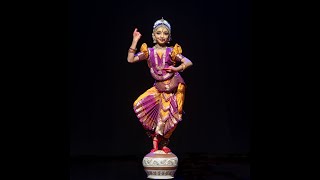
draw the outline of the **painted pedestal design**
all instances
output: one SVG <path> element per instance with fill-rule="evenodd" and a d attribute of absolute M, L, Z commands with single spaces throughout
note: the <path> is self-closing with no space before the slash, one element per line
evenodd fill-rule
<path fill-rule="evenodd" d="M 178 159 L 176 155 L 171 152 L 167 153 L 161 150 L 157 150 L 159 151 L 151 152 L 143 158 L 143 163 L 144 169 L 148 176 L 147 177 L 151 179 L 170 179 L 174 178 L 174 175 L 177 169 L 178 163 Z"/>

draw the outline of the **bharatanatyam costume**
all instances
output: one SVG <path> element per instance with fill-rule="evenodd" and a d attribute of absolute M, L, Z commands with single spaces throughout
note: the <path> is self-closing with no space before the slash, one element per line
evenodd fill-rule
<path fill-rule="evenodd" d="M 177 125 L 182 119 L 183 106 L 185 95 L 185 89 L 186 85 L 183 79 L 178 72 L 168 72 L 162 69 L 176 64 L 176 62 L 180 62 L 184 57 L 182 54 L 182 48 L 177 44 L 173 47 L 167 47 L 163 54 L 158 54 L 153 47 L 148 47 L 146 43 L 143 43 L 140 49 L 141 51 L 134 55 L 139 57 L 139 61 L 147 59 L 148 65 L 151 75 L 155 80 L 153 86 L 137 98 L 133 105 L 134 111 L 145 129 L 147 130 L 147 134 L 151 137 L 157 136 L 161 141 L 163 146 L 167 145 L 169 141 L 169 138 L 177 126 Z M 159 20 L 155 24 L 154 28 L 164 22 Z M 166 26 L 170 28 L 170 25 Z"/>

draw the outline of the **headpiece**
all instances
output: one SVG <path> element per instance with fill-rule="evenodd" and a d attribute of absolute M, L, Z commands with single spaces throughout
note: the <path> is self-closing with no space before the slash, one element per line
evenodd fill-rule
<path fill-rule="evenodd" d="M 171 31 L 171 27 L 169 23 L 167 22 L 169 21 L 164 20 L 162 16 L 162 19 L 158 20 L 154 23 L 153 30 L 155 30 L 158 26 L 163 25 L 167 27 L 170 33 Z"/>

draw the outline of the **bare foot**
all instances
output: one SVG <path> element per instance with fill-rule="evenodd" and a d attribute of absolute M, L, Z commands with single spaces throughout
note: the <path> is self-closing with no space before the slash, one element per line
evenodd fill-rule
<path fill-rule="evenodd" d="M 158 150 L 158 148 L 154 148 L 149 152 L 154 152 Z"/>
<path fill-rule="evenodd" d="M 161 149 L 166 153 L 168 153 L 172 151 L 167 147 L 165 146 Z"/>

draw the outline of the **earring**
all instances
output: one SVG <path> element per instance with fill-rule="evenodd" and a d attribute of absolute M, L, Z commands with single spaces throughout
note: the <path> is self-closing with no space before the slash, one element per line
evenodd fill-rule
<path fill-rule="evenodd" d="M 168 42 L 167 41 L 168 45 L 172 39 L 170 35 Z"/>
<path fill-rule="evenodd" d="M 153 43 L 156 43 L 156 39 L 153 33 L 152 34 Z"/>

